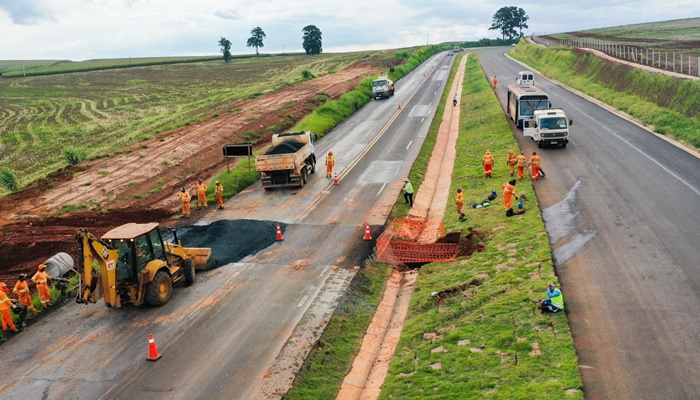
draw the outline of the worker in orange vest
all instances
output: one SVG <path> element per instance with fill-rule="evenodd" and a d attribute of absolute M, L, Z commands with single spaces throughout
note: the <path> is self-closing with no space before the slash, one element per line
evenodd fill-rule
<path fill-rule="evenodd" d="M 519 155 L 516 158 L 517 167 L 518 175 L 518 180 L 522 180 L 524 174 L 524 170 L 526 165 L 526 156 L 525 156 L 523 151 L 521 151 Z"/>
<path fill-rule="evenodd" d="M 40 264 L 38 268 L 38 272 L 30 279 L 36 284 L 39 296 L 43 307 L 48 307 L 50 304 L 51 297 L 49 288 L 48 284 L 48 280 L 53 278 L 45 272 L 46 267 L 44 264 Z"/>
<path fill-rule="evenodd" d="M 206 196 L 207 186 L 203 183 L 202 179 L 199 179 L 197 184 L 195 186 L 197 197 L 197 203 L 198 207 L 197 210 L 201 210 L 202 206 L 206 208 L 208 208 Z"/>
<path fill-rule="evenodd" d="M 512 197 L 515 197 L 516 201 L 518 198 L 515 190 L 516 180 L 514 179 L 503 184 L 503 188 L 504 206 L 506 210 L 512 209 Z"/>
<path fill-rule="evenodd" d="M 37 311 L 32 302 L 31 294 L 26 281 L 27 279 L 27 275 L 23 273 L 19 275 L 18 280 L 14 287 L 13 292 L 17 297 L 21 304 L 27 306 L 28 310 L 36 313 Z"/>
<path fill-rule="evenodd" d="M 463 213 L 464 197 L 462 188 L 457 187 L 456 192 L 457 190 L 456 202 L 457 212 L 460 217 L 460 221 L 465 219 L 465 214 Z"/>
<path fill-rule="evenodd" d="M 11 330 L 14 332 L 19 332 L 13 321 L 10 309 L 15 309 L 16 307 L 10 298 L 5 294 L 10 290 L 4 282 L 0 282 L 0 312 L 2 320 L 2 330 Z"/>
<path fill-rule="evenodd" d="M 216 201 L 219 206 L 218 208 L 220 209 L 224 209 L 223 195 L 224 191 L 223 187 L 219 181 L 217 180 L 215 183 L 215 191 Z"/>
<path fill-rule="evenodd" d="M 533 154 L 529 161 L 527 166 L 532 167 L 531 172 L 531 176 L 533 181 L 534 181 L 538 180 L 539 176 L 539 171 L 541 159 L 540 158 L 535 151 Z"/>
<path fill-rule="evenodd" d="M 177 201 L 181 202 L 182 204 L 182 213 L 181 217 L 184 218 L 189 218 L 190 216 L 190 206 L 191 198 L 190 194 L 186 191 L 184 187 L 180 190 Z"/>
<path fill-rule="evenodd" d="M 510 171 L 510 175 L 513 176 L 514 174 L 514 169 L 517 162 L 517 157 L 513 151 L 509 150 L 508 158 L 507 160 L 507 164 L 509 167 Z"/>
<path fill-rule="evenodd" d="M 490 152 L 490 150 L 487 150 L 485 155 L 483 156 L 482 160 L 482 164 L 484 168 L 485 177 L 487 178 L 491 178 L 493 162 L 494 161 L 493 157 Z"/>
<path fill-rule="evenodd" d="M 497 85 L 498 81 L 496 76 L 494 74 L 493 81 L 493 89 L 496 89 L 497 87 Z"/>
<path fill-rule="evenodd" d="M 332 171 L 335 163 L 334 158 L 332 151 L 329 151 L 328 156 L 327 154 L 326 161 L 327 171 L 326 176 L 327 178 L 332 177 Z"/>

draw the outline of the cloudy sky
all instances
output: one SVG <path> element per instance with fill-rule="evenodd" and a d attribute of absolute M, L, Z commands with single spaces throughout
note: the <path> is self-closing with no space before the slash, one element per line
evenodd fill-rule
<path fill-rule="evenodd" d="M 700 0 L 588 0 L 532 1 L 517 3 L 489 0 L 262 0 L 0 0 L 0 60 L 67 59 L 77 61 L 89 59 L 157 56 L 212 55 L 219 54 L 218 40 L 223 36 L 233 43 L 232 54 L 255 52 L 244 45 L 252 29 L 259 26 L 267 35 L 261 52 L 275 53 L 301 51 L 302 27 L 315 24 L 322 32 L 324 52 L 395 48 L 450 41 L 476 40 L 484 37 L 497 38 L 498 32 L 488 30 L 494 13 L 501 7 L 513 5 L 523 8 L 530 17 L 528 33 L 552 33 L 700 16 Z"/>

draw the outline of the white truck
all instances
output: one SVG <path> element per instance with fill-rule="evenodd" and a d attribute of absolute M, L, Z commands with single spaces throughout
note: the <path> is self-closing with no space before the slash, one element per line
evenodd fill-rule
<path fill-rule="evenodd" d="M 380 76 L 372 82 L 372 93 L 374 99 L 381 98 L 388 98 L 394 95 L 394 83 L 386 76 Z"/>
<path fill-rule="evenodd" d="M 272 138 L 272 147 L 264 153 L 256 156 L 255 163 L 256 171 L 261 172 L 262 187 L 267 190 L 277 187 L 303 187 L 307 181 L 309 175 L 315 173 L 316 158 L 314 148 L 314 143 L 316 139 L 316 135 L 309 131 L 299 131 L 274 134 Z"/>
<path fill-rule="evenodd" d="M 524 136 L 529 137 L 536 142 L 540 148 L 546 145 L 560 145 L 565 148 L 569 140 L 569 127 L 574 123 L 566 115 L 562 109 L 549 109 L 545 110 L 535 110 L 532 117 L 527 118 L 523 122 L 523 132 Z"/>

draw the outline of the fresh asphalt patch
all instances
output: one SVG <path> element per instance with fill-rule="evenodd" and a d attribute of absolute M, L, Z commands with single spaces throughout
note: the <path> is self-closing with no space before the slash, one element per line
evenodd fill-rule
<path fill-rule="evenodd" d="M 178 237 L 185 247 L 208 247 L 212 249 L 212 256 L 216 262 L 214 268 L 239 261 L 249 255 L 254 254 L 268 247 L 276 242 L 276 230 L 277 222 L 242 219 L 240 220 L 219 220 L 207 225 L 178 227 L 177 231 Z M 286 224 L 279 223 L 281 231 L 285 232 Z"/>

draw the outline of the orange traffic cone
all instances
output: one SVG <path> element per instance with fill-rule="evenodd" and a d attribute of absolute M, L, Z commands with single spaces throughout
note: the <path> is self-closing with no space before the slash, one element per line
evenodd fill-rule
<path fill-rule="evenodd" d="M 398 103 L 398 110 L 401 110 L 401 105 L 402 104 Z"/>
<path fill-rule="evenodd" d="M 339 185 L 339 180 L 337 174 L 337 172 L 334 177 L 334 181 L 333 184 L 335 185 Z"/>
<path fill-rule="evenodd" d="M 370 232 L 370 228 L 369 224 L 366 224 L 366 227 L 364 236 L 364 240 L 372 240 L 371 234 Z"/>
<path fill-rule="evenodd" d="M 147 358 L 148 361 L 156 361 L 161 358 L 161 356 L 158 352 L 155 341 L 153 335 L 154 334 L 149 334 L 149 355 Z"/>
<path fill-rule="evenodd" d="M 282 234 L 279 222 L 278 224 L 277 222 L 277 229 L 276 240 L 279 241 L 283 241 L 284 239 L 282 235 Z"/>

